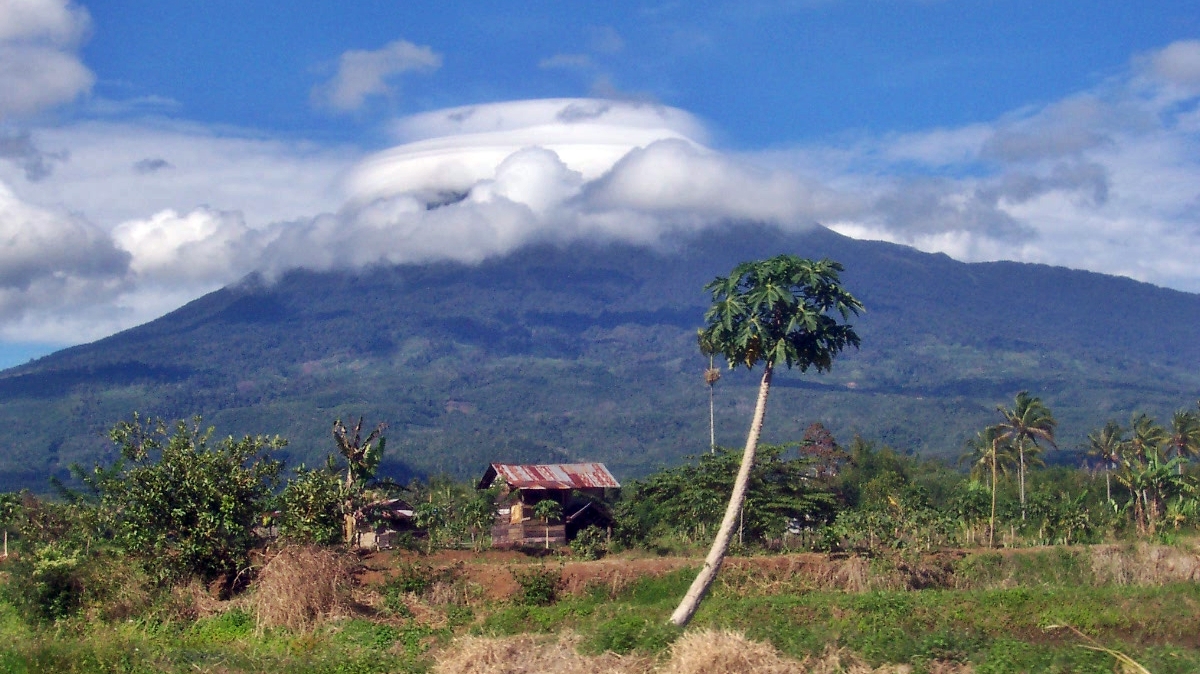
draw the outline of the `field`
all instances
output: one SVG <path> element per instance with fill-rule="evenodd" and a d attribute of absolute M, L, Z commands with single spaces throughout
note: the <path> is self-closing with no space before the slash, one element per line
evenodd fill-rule
<path fill-rule="evenodd" d="M 1119 651 L 1157 674 L 1200 670 L 1200 552 L 1192 542 L 1172 546 L 1112 545 L 880 556 L 801 554 L 731 558 L 689 629 L 681 635 L 665 621 L 692 578 L 698 559 L 632 555 L 585 562 L 550 555 L 386 552 L 355 558 L 307 548 L 262 558 L 258 578 L 248 591 L 227 602 L 214 599 L 202 588 L 191 585 L 154 600 L 128 596 L 124 605 L 91 606 L 82 616 L 44 627 L 29 627 L 9 604 L 0 605 L 0 671 L 7 672 L 581 672 L 586 671 L 669 672 L 1113 672 Z"/>

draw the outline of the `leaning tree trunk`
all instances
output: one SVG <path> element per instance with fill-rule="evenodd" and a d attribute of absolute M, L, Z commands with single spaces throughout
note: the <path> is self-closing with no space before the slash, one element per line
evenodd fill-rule
<path fill-rule="evenodd" d="M 767 362 L 761 381 L 755 411 L 749 431 L 739 471 L 736 478 L 729 503 L 709 553 L 700 571 L 682 601 L 670 618 L 670 622 L 680 627 L 686 626 L 691 619 L 719 571 L 733 535 L 746 494 L 751 470 L 763 422 L 774 364 Z"/>

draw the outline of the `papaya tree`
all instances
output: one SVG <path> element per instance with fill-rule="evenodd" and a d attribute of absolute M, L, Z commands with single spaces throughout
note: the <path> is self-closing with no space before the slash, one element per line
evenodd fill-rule
<path fill-rule="evenodd" d="M 669 621 L 680 627 L 687 625 L 720 570 L 745 499 L 755 453 L 765 416 L 766 404 L 775 367 L 781 364 L 804 372 L 812 368 L 822 372 L 830 370 L 835 357 L 849 346 L 859 346 L 860 338 L 847 321 L 863 309 L 863 304 L 842 287 L 838 273 L 845 269 L 839 263 L 826 259 L 814 261 L 787 254 L 765 260 L 740 263 L 728 277 L 718 277 L 704 287 L 712 295 L 712 305 L 705 315 L 705 327 L 700 331 L 699 342 L 724 357 L 730 368 L 764 365 L 757 399 L 740 466 L 722 522 L 700 572 Z"/>

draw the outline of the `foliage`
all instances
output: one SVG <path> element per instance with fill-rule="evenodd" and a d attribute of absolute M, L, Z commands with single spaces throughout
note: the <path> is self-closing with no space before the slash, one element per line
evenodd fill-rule
<path fill-rule="evenodd" d="M 718 446 L 716 453 L 692 456 L 692 463 L 662 470 L 643 479 L 627 484 L 615 509 L 617 538 L 625 545 L 645 544 L 656 537 L 675 535 L 691 541 L 707 540 L 719 523 L 741 459 L 740 454 Z M 742 515 L 743 542 L 762 544 L 782 537 L 792 523 L 819 523 L 831 517 L 834 501 L 829 491 L 813 480 L 813 460 L 783 457 L 792 447 L 787 445 L 763 445 L 758 448 L 758 457 L 750 475 L 750 487 Z"/>
<path fill-rule="evenodd" d="M 573 556 L 583 560 L 597 560 L 604 556 L 608 551 L 607 537 L 605 532 L 595 525 L 591 525 L 579 531 L 569 545 Z"/>
<path fill-rule="evenodd" d="M 556 601 L 562 586 L 562 568 L 552 569 L 544 565 L 538 565 L 523 569 L 513 568 L 511 573 L 521 589 L 516 598 L 518 603 L 531 606 L 544 606 L 552 604 Z"/>
<path fill-rule="evenodd" d="M 828 372 L 835 356 L 849 346 L 859 346 L 859 336 L 849 324 L 838 322 L 832 313 L 839 314 L 845 320 L 862 310 L 862 304 L 840 286 L 839 274 L 843 266 L 827 259 L 814 262 L 789 255 L 781 255 L 770 259 L 739 264 L 728 277 L 718 277 L 704 287 L 712 296 L 712 305 L 705 315 L 705 326 L 700 336 L 701 343 L 708 345 L 710 351 L 724 355 L 731 369 L 739 365 L 751 368 L 761 360 L 770 365 L 780 364 L 806 371 L 811 367 Z"/>
<path fill-rule="evenodd" d="M 324 545 L 331 545 L 341 541 L 343 536 L 341 511 L 343 498 L 343 487 L 331 458 L 325 468 L 309 469 L 303 465 L 297 468 L 294 477 L 288 481 L 278 498 L 279 522 L 279 533 L 282 538 L 302 543 L 309 542 Z"/>
<path fill-rule="evenodd" d="M 210 447 L 211 428 L 202 432 L 198 418 L 190 425 L 180 421 L 170 434 L 162 421 L 142 420 L 136 413 L 131 421 L 118 423 L 110 434 L 126 463 L 114 475 L 97 470 L 94 485 L 100 494 L 101 503 L 120 547 L 139 557 L 158 579 L 168 581 L 194 575 L 209 581 L 222 575 L 229 581 L 248 566 L 248 552 L 257 539 L 254 529 L 268 506 L 283 464 L 269 456 L 287 443 L 279 437 L 227 438 Z"/>

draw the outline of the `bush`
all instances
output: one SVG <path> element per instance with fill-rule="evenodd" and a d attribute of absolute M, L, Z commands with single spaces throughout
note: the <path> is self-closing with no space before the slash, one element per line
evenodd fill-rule
<path fill-rule="evenodd" d="M 517 597 L 518 603 L 535 606 L 544 606 L 552 604 L 557 600 L 558 593 L 562 585 L 562 569 L 552 570 L 542 565 L 524 570 L 513 569 L 512 573 L 521 590 Z"/>
<path fill-rule="evenodd" d="M 288 482 L 278 499 L 280 515 L 279 526 L 280 537 L 299 543 L 314 543 L 320 545 L 334 545 L 343 540 L 343 518 L 342 514 L 343 490 L 339 477 L 329 469 L 307 469 L 302 465 L 296 471 L 296 477 Z"/>
<path fill-rule="evenodd" d="M 10 579 L 6 586 L 7 597 L 28 621 L 35 622 L 53 621 L 73 615 L 82 605 L 86 580 L 85 556 L 83 552 L 60 543 L 51 542 L 26 548 L 9 566 Z"/>
<path fill-rule="evenodd" d="M 570 544 L 570 549 L 575 556 L 585 560 L 596 560 L 607 554 L 607 535 L 598 527 L 593 525 L 581 530 Z"/>
<path fill-rule="evenodd" d="M 270 452 L 287 445 L 281 438 L 249 437 L 237 441 L 230 437 L 210 447 L 211 428 L 201 433 L 198 417 L 190 427 L 181 420 L 170 435 L 162 421 L 143 421 L 135 414 L 131 422 L 121 422 L 109 433 L 128 465 L 119 464 L 109 471 L 98 471 L 93 487 L 99 492 L 104 512 L 108 514 L 118 542 L 128 551 L 138 555 L 157 581 L 173 581 L 195 575 L 207 581 L 224 576 L 227 584 L 248 566 L 248 552 L 256 541 L 254 530 L 268 503 L 283 465 L 269 456 Z"/>

